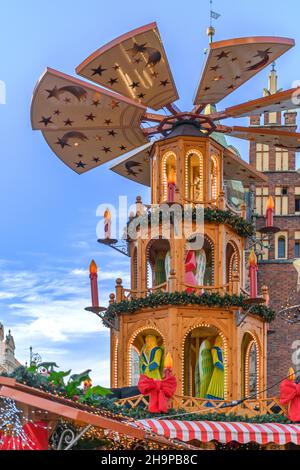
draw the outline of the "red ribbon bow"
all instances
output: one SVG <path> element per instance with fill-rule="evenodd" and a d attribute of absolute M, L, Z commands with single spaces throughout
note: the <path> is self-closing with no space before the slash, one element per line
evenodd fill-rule
<path fill-rule="evenodd" d="M 288 417 L 291 421 L 296 422 L 300 421 L 300 384 L 297 384 L 290 380 L 286 379 L 281 382 L 280 387 L 280 402 L 283 404 L 289 404 Z"/>
<path fill-rule="evenodd" d="M 139 391 L 145 396 L 149 396 L 149 411 L 153 413 L 167 412 L 168 408 L 168 402 L 170 398 L 174 395 L 177 386 L 177 382 L 175 376 L 171 375 L 161 380 L 156 380 L 148 377 L 144 375 L 141 375 L 138 384 Z"/>

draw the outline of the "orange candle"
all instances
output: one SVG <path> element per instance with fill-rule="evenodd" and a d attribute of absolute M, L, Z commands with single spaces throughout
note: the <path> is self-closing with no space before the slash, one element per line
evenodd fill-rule
<path fill-rule="evenodd" d="M 257 258 L 255 253 L 252 249 L 249 256 L 249 268 L 250 288 L 250 297 L 253 298 L 257 298 L 257 275 L 258 269 L 257 262 Z"/>
<path fill-rule="evenodd" d="M 91 292 L 92 302 L 92 306 L 94 307 L 98 307 L 99 305 L 98 292 L 98 269 L 96 264 L 94 260 L 92 260 L 90 264 L 90 269 L 89 267 L 90 274 Z"/>
<path fill-rule="evenodd" d="M 274 201 L 272 197 L 273 196 L 269 196 L 266 207 L 266 227 L 273 227 L 273 223 L 274 207 Z"/>

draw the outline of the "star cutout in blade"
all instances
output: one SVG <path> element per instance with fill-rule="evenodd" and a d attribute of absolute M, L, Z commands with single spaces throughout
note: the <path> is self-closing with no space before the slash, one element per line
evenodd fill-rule
<path fill-rule="evenodd" d="M 87 121 L 90 121 L 88 120 L 93 121 L 95 121 L 93 120 L 97 117 L 91 113 L 90 114 L 85 116 Z"/>
<path fill-rule="evenodd" d="M 138 93 L 138 98 L 142 99 L 147 95 L 144 93 L 140 93 L 139 95 Z"/>
<path fill-rule="evenodd" d="M 100 103 L 100 100 L 93 100 L 92 102 L 92 106 L 93 106 L 97 107 Z"/>
<path fill-rule="evenodd" d="M 70 103 L 71 101 L 71 99 L 67 97 L 64 99 L 65 104 L 66 103 Z"/>
<path fill-rule="evenodd" d="M 113 122 L 112 121 L 111 119 L 107 119 L 103 122 L 107 125 L 109 125 Z"/>
<path fill-rule="evenodd" d="M 131 85 L 130 83 L 130 87 L 133 89 L 138 88 L 140 86 L 140 82 L 136 81 L 138 82 L 134 82 L 134 80 Z"/>
<path fill-rule="evenodd" d="M 84 168 L 87 164 L 82 162 L 81 160 L 79 162 L 75 162 L 73 163 L 77 165 L 75 166 L 78 168 Z"/>
<path fill-rule="evenodd" d="M 110 79 L 107 83 L 111 85 L 112 86 L 116 83 L 118 83 L 118 78 L 110 78 Z"/>
<path fill-rule="evenodd" d="M 72 126 L 72 125 L 74 121 L 70 120 L 70 118 L 68 118 L 68 119 L 64 121 L 64 125 L 67 126 Z"/>
<path fill-rule="evenodd" d="M 169 83 L 170 83 L 168 79 L 164 80 L 161 80 L 160 82 L 160 86 L 166 87 Z"/>
<path fill-rule="evenodd" d="M 132 57 L 136 57 L 134 56 L 139 53 L 145 53 L 147 48 L 145 47 L 147 43 L 140 44 L 136 43 L 134 43 L 133 47 L 127 50 L 127 52 L 131 53 Z"/>
<path fill-rule="evenodd" d="M 105 147 L 105 146 L 101 149 L 106 153 L 111 152 L 111 148 L 109 147 Z"/>
<path fill-rule="evenodd" d="M 220 67 L 221 66 L 218 65 L 210 67 L 210 70 L 213 71 L 217 71 Z"/>
<path fill-rule="evenodd" d="M 113 130 L 109 131 L 108 130 L 108 135 L 114 137 L 117 135 L 117 134 L 118 133 Z"/>
<path fill-rule="evenodd" d="M 217 57 L 217 60 L 219 60 L 223 58 L 228 58 L 228 56 L 230 53 L 230 51 L 227 52 L 223 51 L 215 57 Z"/>
<path fill-rule="evenodd" d="M 121 151 L 127 150 L 125 149 L 128 148 L 123 145 L 122 145 L 119 147 Z"/>
<path fill-rule="evenodd" d="M 63 150 L 65 146 L 69 146 L 70 148 L 70 144 L 67 143 L 66 140 L 59 138 L 58 139 L 56 143 L 57 145 L 61 145 L 61 147 Z"/>
<path fill-rule="evenodd" d="M 54 111 L 54 115 L 60 115 L 61 113 L 62 112 L 58 109 Z"/>
<path fill-rule="evenodd" d="M 153 78 L 157 78 L 159 74 L 157 73 L 159 72 L 153 71 L 151 74 L 151 75 Z"/>
<path fill-rule="evenodd" d="M 45 90 L 48 92 L 48 96 L 47 99 L 54 97 L 55 98 L 59 100 L 60 93 L 58 88 L 56 87 L 58 86 L 53 86 L 55 87 L 51 90 L 49 89 Z"/>
<path fill-rule="evenodd" d="M 119 70 L 120 66 L 117 64 L 112 68 L 116 71 Z"/>
<path fill-rule="evenodd" d="M 119 108 L 120 102 L 113 100 L 112 99 L 111 106 L 112 109 Z"/>
<path fill-rule="evenodd" d="M 92 76 L 93 76 L 97 75 L 102 76 L 102 73 L 106 71 L 107 69 L 102 67 L 102 65 L 100 65 L 96 68 L 92 68 L 92 72 L 93 70 Z"/>
<path fill-rule="evenodd" d="M 42 116 L 41 122 L 40 120 L 39 122 L 44 124 L 47 128 L 48 124 L 53 124 L 52 120 L 51 119 L 51 115 L 50 117 L 46 117 Z"/>
<path fill-rule="evenodd" d="M 99 157 L 95 157 L 94 156 L 93 161 L 96 163 L 100 162 L 100 158 Z"/>

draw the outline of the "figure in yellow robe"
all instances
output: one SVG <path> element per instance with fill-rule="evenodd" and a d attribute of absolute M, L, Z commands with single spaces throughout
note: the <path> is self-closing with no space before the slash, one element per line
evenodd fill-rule
<path fill-rule="evenodd" d="M 205 397 L 213 374 L 214 367 L 211 350 L 211 345 L 209 340 L 205 339 L 201 344 L 199 350 L 198 367 L 199 365 L 199 385 L 196 384 L 196 390 L 198 387 L 198 397 L 203 398 Z"/>
<path fill-rule="evenodd" d="M 142 349 L 140 356 L 139 362 L 140 370 L 140 374 L 146 375 L 147 377 L 155 379 L 162 379 L 162 360 L 163 352 L 162 348 L 158 346 L 156 336 L 152 335 L 147 335 L 145 339 L 145 344 Z"/>
<path fill-rule="evenodd" d="M 224 371 L 223 352 L 222 348 L 223 344 L 222 339 L 219 335 L 215 341 L 214 345 L 211 351 L 214 367 L 213 373 L 207 391 L 205 398 L 216 399 L 224 400 Z"/>

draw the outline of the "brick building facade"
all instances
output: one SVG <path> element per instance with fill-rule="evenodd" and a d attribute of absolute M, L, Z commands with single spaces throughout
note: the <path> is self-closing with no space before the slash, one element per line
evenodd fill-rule
<path fill-rule="evenodd" d="M 269 248 L 263 249 L 259 261 L 259 275 L 258 279 L 260 286 L 268 285 L 270 293 L 270 306 L 277 311 L 284 305 L 291 294 L 295 297 L 298 287 L 299 280 L 295 262 L 300 256 L 300 173 L 296 169 L 296 152 L 251 142 L 250 147 L 250 163 L 259 170 L 267 174 L 269 181 L 267 186 L 256 187 L 256 198 L 255 207 L 258 228 L 264 225 L 265 219 L 261 216 L 265 214 L 268 195 L 272 195 L 275 203 L 274 224 L 280 231 L 271 237 Z M 300 364 L 292 364 L 293 346 L 294 341 L 300 340 L 300 326 L 289 324 L 277 317 L 271 325 L 268 334 L 268 382 L 269 386 L 286 376 L 290 366 L 300 370 Z M 250 121 L 250 126 L 266 126 L 288 131 L 295 131 L 297 127 L 296 119 L 298 115 L 293 110 L 282 113 L 266 113 L 261 116 L 251 116 Z M 269 76 L 269 86 L 264 91 L 264 96 L 278 92 L 276 71 L 274 65 Z M 275 394 L 278 390 L 278 386 L 271 390 Z"/>

